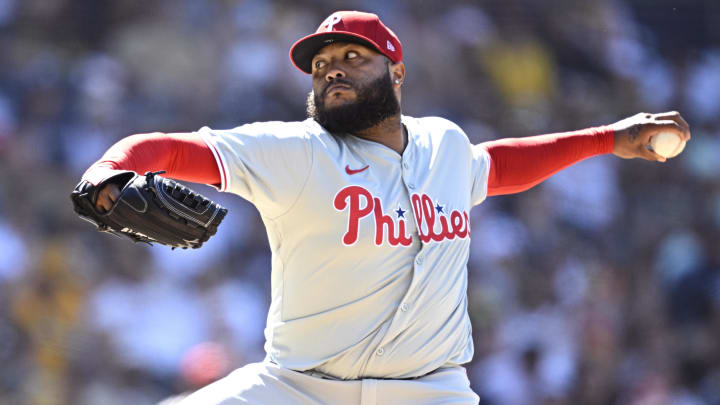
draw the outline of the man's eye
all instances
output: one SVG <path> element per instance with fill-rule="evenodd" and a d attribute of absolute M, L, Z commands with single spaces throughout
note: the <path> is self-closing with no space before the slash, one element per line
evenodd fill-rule
<path fill-rule="evenodd" d="M 321 67 L 325 66 L 325 62 L 323 61 L 316 61 L 315 64 L 315 68 L 318 69 L 323 68 Z"/>
<path fill-rule="evenodd" d="M 359 56 L 357 52 L 353 51 L 349 51 L 346 55 L 347 60 L 348 59 L 352 59 L 355 58 Z"/>

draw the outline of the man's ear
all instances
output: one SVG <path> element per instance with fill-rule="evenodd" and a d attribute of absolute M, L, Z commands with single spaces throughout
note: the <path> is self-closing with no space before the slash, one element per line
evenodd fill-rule
<path fill-rule="evenodd" d="M 391 75 L 391 79 L 394 87 L 398 87 L 404 82 L 405 76 L 405 67 L 403 62 L 391 63 L 390 61 L 389 66 L 389 70 Z"/>

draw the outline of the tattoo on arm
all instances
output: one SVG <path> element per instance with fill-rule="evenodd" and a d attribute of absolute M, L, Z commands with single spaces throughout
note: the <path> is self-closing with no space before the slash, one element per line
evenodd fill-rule
<path fill-rule="evenodd" d="M 639 134 L 641 129 L 640 126 L 636 125 L 635 125 L 628 129 L 628 131 L 630 136 L 633 143 L 635 142 Z"/>

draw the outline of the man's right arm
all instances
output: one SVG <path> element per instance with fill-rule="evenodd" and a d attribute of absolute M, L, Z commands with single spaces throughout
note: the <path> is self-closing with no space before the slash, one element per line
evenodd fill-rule
<path fill-rule="evenodd" d="M 178 133 L 172 134 L 152 133 L 128 136 L 115 144 L 96 162 L 84 173 L 83 178 L 96 186 L 100 185 L 108 178 L 120 170 L 130 170 L 142 174 L 148 171 L 154 171 L 165 170 L 164 176 L 176 179 L 219 186 L 221 180 L 219 170 L 212 152 L 199 134 L 195 133 Z M 102 187 L 97 197 L 96 206 L 101 212 L 109 209 L 117 198 L 120 192 L 118 186 L 113 184 L 107 184 Z"/>

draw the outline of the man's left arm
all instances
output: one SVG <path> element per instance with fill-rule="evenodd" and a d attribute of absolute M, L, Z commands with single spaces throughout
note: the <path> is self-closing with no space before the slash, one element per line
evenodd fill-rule
<path fill-rule="evenodd" d="M 490 171 L 488 179 L 488 196 L 518 193 L 533 187 L 559 171 L 586 158 L 602 154 L 611 153 L 625 159 L 636 158 L 664 162 L 665 158 L 648 148 L 652 137 L 660 132 L 669 131 L 677 134 L 685 141 L 690 140 L 690 130 L 687 123 L 678 112 L 666 112 L 657 114 L 640 113 L 610 125 L 578 131 L 520 138 L 509 138 L 486 142 L 473 146 L 485 148 L 490 156 Z"/>

